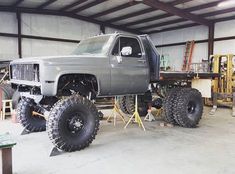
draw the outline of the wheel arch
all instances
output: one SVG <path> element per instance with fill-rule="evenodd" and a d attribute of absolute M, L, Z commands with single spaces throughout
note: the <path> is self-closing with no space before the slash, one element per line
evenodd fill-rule
<path fill-rule="evenodd" d="M 56 92 L 57 94 L 60 92 L 61 88 L 66 87 L 63 85 L 69 85 L 71 88 L 73 85 L 73 88 L 79 90 L 79 85 L 82 86 L 81 84 L 86 84 L 87 86 L 85 87 L 91 87 L 89 88 L 93 90 L 91 91 L 98 95 L 100 91 L 100 86 L 98 78 L 96 75 L 89 73 L 62 73 L 64 74 L 60 74 L 57 78 L 56 85 Z M 84 83 L 81 83 L 82 82 Z"/>

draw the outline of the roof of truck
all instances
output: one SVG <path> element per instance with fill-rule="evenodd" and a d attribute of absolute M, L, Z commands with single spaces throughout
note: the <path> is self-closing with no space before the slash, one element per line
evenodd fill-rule
<path fill-rule="evenodd" d="M 122 35 L 135 37 L 133 36 L 145 36 L 148 34 L 143 35 L 139 35 L 126 33 L 122 33 L 114 32 L 115 33 L 103 34 L 102 34 L 94 36 L 89 37 L 87 38 L 91 38 L 103 36 L 115 36 Z"/>

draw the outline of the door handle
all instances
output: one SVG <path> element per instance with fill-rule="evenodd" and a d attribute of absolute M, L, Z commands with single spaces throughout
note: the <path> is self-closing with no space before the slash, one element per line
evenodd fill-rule
<path fill-rule="evenodd" d="M 139 59 L 138 62 L 145 63 L 146 61 L 147 60 L 141 59 Z"/>

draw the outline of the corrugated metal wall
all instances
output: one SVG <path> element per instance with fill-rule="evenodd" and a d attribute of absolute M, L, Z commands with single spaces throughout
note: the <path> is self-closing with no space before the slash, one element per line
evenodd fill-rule
<path fill-rule="evenodd" d="M 198 27 L 194 27 L 177 30 L 160 33 L 150 35 L 155 45 L 161 45 L 174 43 L 183 42 L 190 40 L 200 40 L 207 39 L 208 37 L 208 31 L 207 27 L 201 26 L 196 26 Z M 185 50 L 185 46 L 183 45 L 179 45 L 181 46 L 175 46 L 158 48 L 159 53 L 165 55 L 169 55 L 171 67 L 176 70 L 180 70 L 182 66 L 184 52 Z M 193 55 L 193 61 L 196 62 L 200 62 L 202 58 L 203 59 L 207 59 L 207 52 L 208 48 L 207 43 L 203 43 L 199 44 L 196 44 L 195 49 L 195 51 Z"/>
<path fill-rule="evenodd" d="M 182 29 L 171 31 L 154 34 L 150 35 L 152 39 L 156 45 L 161 45 L 174 43 L 183 42 L 191 40 L 201 40 L 208 39 L 208 28 L 204 26 L 198 26 L 194 27 Z M 158 48 L 158 50 L 160 54 L 169 55 L 170 59 L 170 65 L 176 70 L 181 70 L 185 49 L 185 45 L 182 45 L 178 46 L 164 47 Z M 232 21 L 220 22 L 215 24 L 215 38 L 226 37 L 231 36 L 235 36 L 235 20 L 230 20 Z M 226 54 L 230 53 L 235 54 L 235 40 L 227 40 L 225 41 L 219 41 L 215 42 L 214 47 L 214 54 Z M 198 63 L 196 62 L 201 62 L 202 59 L 207 59 L 208 57 L 208 44 L 206 43 L 200 43 L 195 45 L 195 48 L 193 56 L 193 62 Z"/>
<path fill-rule="evenodd" d="M 75 19 L 71 18 L 47 15 L 22 14 L 22 34 L 28 35 L 67 39 L 77 40 L 81 40 L 88 37 L 96 35 L 100 33 L 100 26 L 98 25 Z M 37 56 L 54 55 L 65 55 L 71 53 L 75 48 L 77 44 L 75 43 L 52 41 L 38 40 L 32 39 L 28 39 L 22 38 L 22 56 L 25 57 Z M 17 38 L 5 37 L 0 36 L 0 59 L 3 60 L 15 59 L 19 57 L 18 54 Z M 17 22 L 15 13 L 10 13 L 0 12 L 0 32 L 5 33 L 10 33 L 17 34 Z M 118 30 L 110 28 L 106 28 L 106 33 L 112 33 Z"/>
<path fill-rule="evenodd" d="M 215 38 L 224 37 L 235 36 L 235 20 L 230 20 L 232 21 L 228 21 L 217 23 L 216 22 L 215 29 Z M 214 53 L 219 54 L 229 54 L 227 53 L 235 54 L 235 40 L 227 40 L 225 41 L 219 41 L 215 42 L 214 49 L 215 50 Z"/>
<path fill-rule="evenodd" d="M 0 35 L 0 59 L 4 59 L 4 60 L 16 58 L 18 57 L 18 53 L 17 39 L 15 38 L 5 37 L 1 37 Z M 0 32 L 7 33 L 11 33 L 16 34 L 17 32 L 17 24 L 16 15 L 11 14 L 13 13 L 8 13 L 0 12 Z"/>

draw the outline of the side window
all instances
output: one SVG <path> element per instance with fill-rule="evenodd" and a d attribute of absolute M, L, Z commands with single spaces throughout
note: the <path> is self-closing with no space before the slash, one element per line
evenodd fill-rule
<path fill-rule="evenodd" d="M 139 43 L 137 39 L 133 38 L 124 37 L 120 37 L 116 42 L 112 52 L 112 55 L 121 55 L 123 58 L 124 57 L 135 57 L 139 58 L 142 57 L 141 49 Z M 123 47 L 131 47 L 132 51 L 130 55 L 122 55 L 121 54 L 121 51 Z"/>
<path fill-rule="evenodd" d="M 142 56 L 141 51 L 141 50 L 138 40 L 134 38 L 122 37 L 120 39 L 120 49 L 121 51 L 123 47 L 131 47 L 132 49 L 132 54 L 131 54 L 127 56 L 123 56 L 126 57 L 138 57 L 138 58 Z"/>

